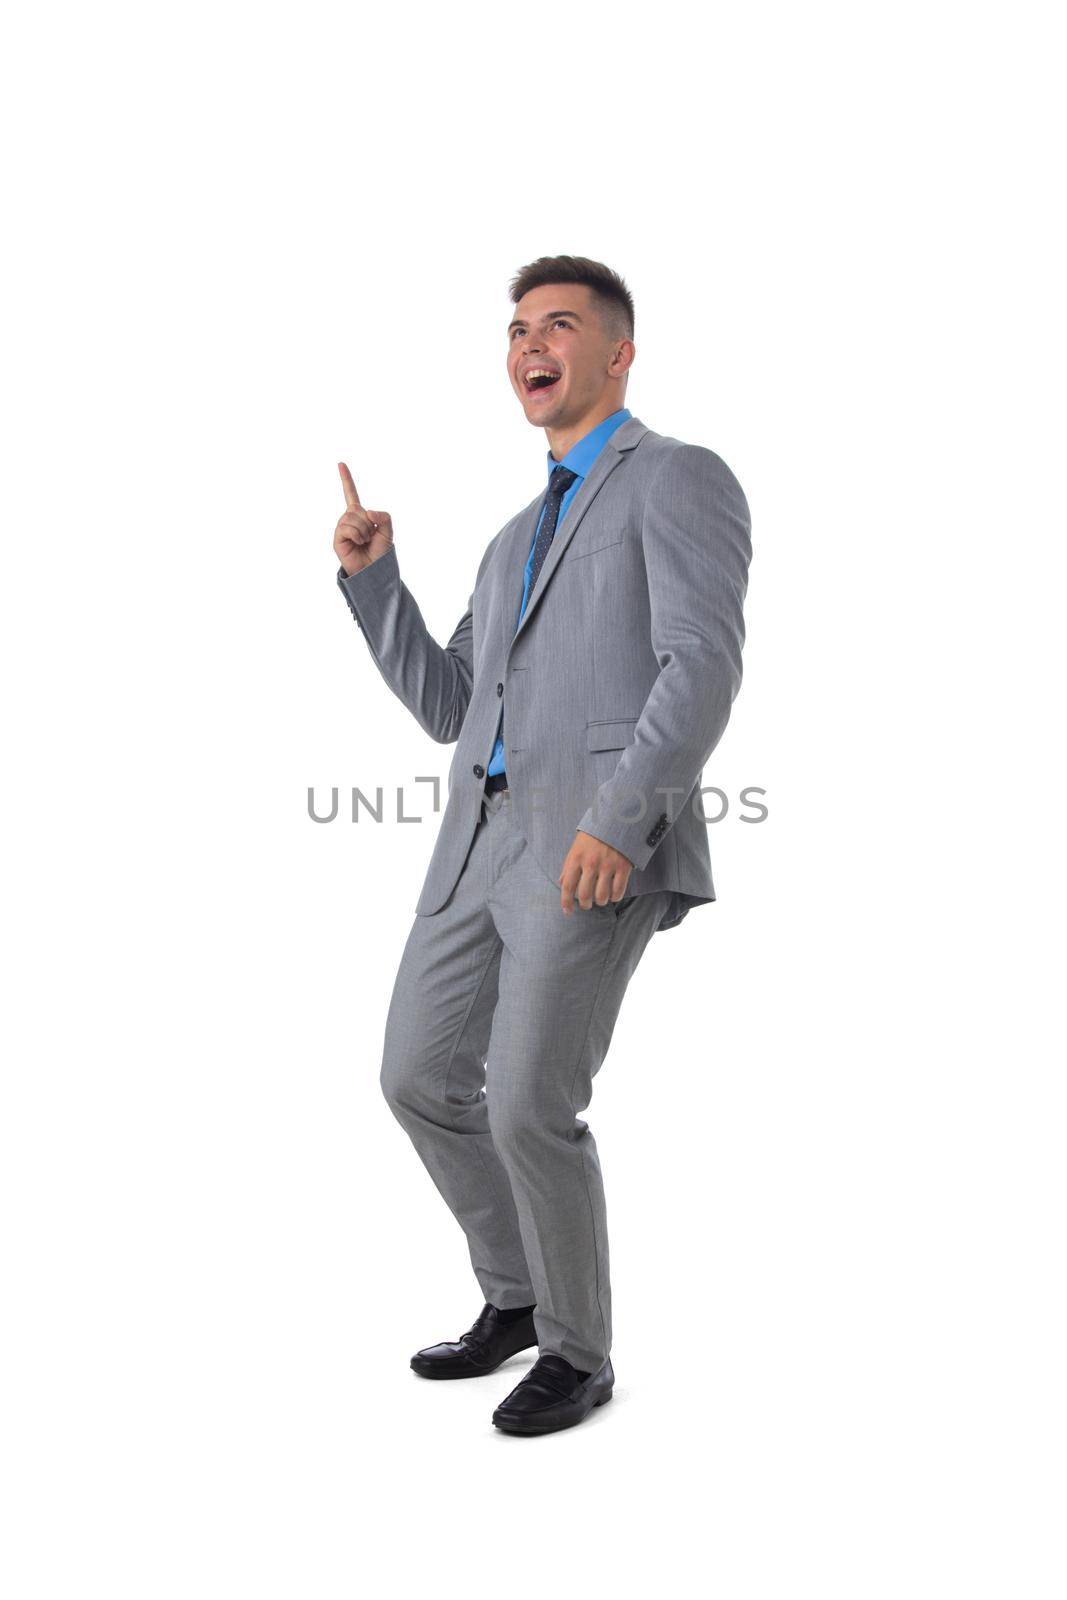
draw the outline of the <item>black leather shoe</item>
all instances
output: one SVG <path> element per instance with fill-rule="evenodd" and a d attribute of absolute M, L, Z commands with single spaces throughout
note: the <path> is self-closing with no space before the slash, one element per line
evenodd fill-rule
<path fill-rule="evenodd" d="M 607 1402 L 613 1396 L 614 1374 L 609 1358 L 599 1370 L 583 1379 L 570 1363 L 553 1352 L 541 1356 L 523 1379 L 494 1412 L 492 1420 L 497 1427 L 509 1433 L 542 1434 L 579 1424 L 592 1409 Z"/>
<path fill-rule="evenodd" d="M 418 1351 L 411 1359 L 410 1365 L 415 1372 L 424 1377 L 436 1379 L 468 1378 L 489 1374 L 516 1353 L 538 1345 L 532 1312 L 507 1324 L 501 1323 L 498 1310 L 487 1302 L 472 1327 L 455 1343 L 440 1343 Z"/>

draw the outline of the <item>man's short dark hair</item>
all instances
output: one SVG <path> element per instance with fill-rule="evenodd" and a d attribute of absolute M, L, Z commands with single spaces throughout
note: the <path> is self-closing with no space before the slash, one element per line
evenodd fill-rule
<path fill-rule="evenodd" d="M 561 255 L 541 257 L 523 268 L 512 281 L 509 290 L 511 300 L 516 305 L 530 290 L 546 285 L 560 283 L 585 284 L 592 293 L 605 328 L 612 339 L 632 338 L 634 327 L 634 305 L 631 293 L 621 276 L 602 263 L 581 256 Z"/>

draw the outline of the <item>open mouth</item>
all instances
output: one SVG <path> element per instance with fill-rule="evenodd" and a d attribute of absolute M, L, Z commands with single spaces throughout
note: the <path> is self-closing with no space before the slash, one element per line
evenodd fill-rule
<path fill-rule="evenodd" d="M 558 383 L 563 374 L 547 369 L 532 368 L 525 376 L 523 381 L 526 392 L 530 394 L 549 389 Z"/>

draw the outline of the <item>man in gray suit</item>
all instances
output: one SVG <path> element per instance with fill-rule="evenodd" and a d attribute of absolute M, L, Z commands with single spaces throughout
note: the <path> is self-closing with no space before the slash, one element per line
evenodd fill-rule
<path fill-rule="evenodd" d="M 529 422 L 547 433 L 549 483 L 486 546 L 466 610 L 445 646 L 435 642 L 401 576 L 389 513 L 364 509 L 346 464 L 339 464 L 347 505 L 335 532 L 339 584 L 384 681 L 434 740 L 456 744 L 441 825 L 397 974 L 387 1018 L 381 1073 L 383 1092 L 464 1231 L 485 1305 L 459 1341 L 427 1346 L 410 1360 L 427 1379 L 484 1376 L 520 1350 L 539 1346 L 538 1360 L 492 1415 L 496 1426 L 513 1433 L 543 1433 L 576 1424 L 612 1396 L 611 1309 L 605 1201 L 595 1140 L 578 1113 L 588 1106 L 628 982 L 650 938 L 715 898 L 700 787 L 703 766 L 723 733 L 741 679 L 742 615 L 751 549 L 749 509 L 736 477 L 715 453 L 648 429 L 623 404 L 634 354 L 632 295 L 616 272 L 584 257 L 541 257 L 518 274 L 509 289 L 516 313 L 508 329 L 507 374 Z"/>

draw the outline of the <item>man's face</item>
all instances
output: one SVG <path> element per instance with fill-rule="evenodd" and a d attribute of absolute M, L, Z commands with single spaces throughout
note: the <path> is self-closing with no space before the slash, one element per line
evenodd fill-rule
<path fill-rule="evenodd" d="M 618 406 L 624 405 L 623 384 L 617 383 L 629 362 L 612 363 L 621 341 L 611 339 L 602 325 L 591 291 L 586 285 L 562 284 L 533 288 L 517 303 L 508 333 L 508 374 L 529 421 L 536 426 L 564 430 L 579 422 L 604 401 L 610 388 L 618 389 Z M 541 370 L 557 375 L 553 380 L 530 376 Z"/>

